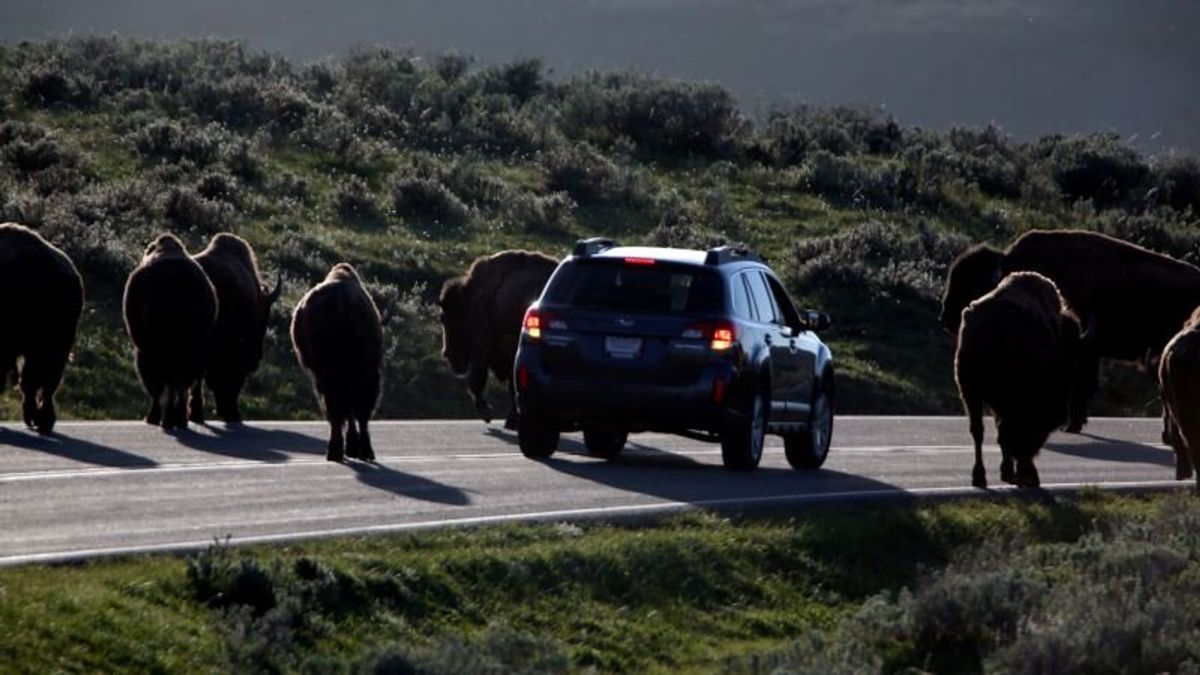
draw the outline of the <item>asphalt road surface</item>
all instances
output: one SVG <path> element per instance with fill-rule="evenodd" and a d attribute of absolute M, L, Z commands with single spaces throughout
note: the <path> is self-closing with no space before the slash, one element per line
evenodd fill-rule
<path fill-rule="evenodd" d="M 577 434 L 564 435 L 557 454 L 542 463 L 521 457 L 513 434 L 475 420 L 379 422 L 372 425 L 377 464 L 325 462 L 326 427 L 323 423 L 257 422 L 230 430 L 219 423 L 171 434 L 138 422 L 62 422 L 51 437 L 41 437 L 15 424 L 0 425 L 0 564 L 56 561 L 114 553 L 199 548 L 228 535 L 234 543 L 535 519 L 561 520 L 656 513 L 695 506 L 722 508 L 797 508 L 816 502 L 910 496 L 952 496 L 983 493 L 969 488 L 972 453 L 966 420 L 958 417 L 840 417 L 836 421 L 833 450 L 823 470 L 796 472 L 787 466 L 779 439 L 770 436 L 761 468 L 748 474 L 724 471 L 718 446 L 655 433 L 632 436 L 623 457 L 613 462 L 588 457 Z M 1092 484 L 1125 490 L 1174 486 L 1174 454 L 1159 443 L 1159 419 L 1093 419 L 1083 435 L 1054 434 L 1037 462 L 1045 489 L 1068 490 Z M 990 421 L 985 457 L 992 486 L 999 486 L 999 453 Z"/>

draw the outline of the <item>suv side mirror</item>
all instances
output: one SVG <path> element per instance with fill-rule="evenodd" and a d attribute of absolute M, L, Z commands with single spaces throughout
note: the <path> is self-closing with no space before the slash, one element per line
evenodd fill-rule
<path fill-rule="evenodd" d="M 830 316 L 826 313 L 813 310 L 805 310 L 802 314 L 808 330 L 819 331 L 828 329 L 831 325 L 831 321 Z"/>

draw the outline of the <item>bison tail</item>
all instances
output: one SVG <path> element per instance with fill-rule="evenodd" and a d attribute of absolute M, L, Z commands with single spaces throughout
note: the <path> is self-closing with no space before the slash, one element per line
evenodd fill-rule
<path fill-rule="evenodd" d="M 277 275 L 275 288 L 269 292 L 267 296 L 268 306 L 272 305 L 280 298 L 283 287 L 283 272 L 281 266 L 277 271 Z"/>

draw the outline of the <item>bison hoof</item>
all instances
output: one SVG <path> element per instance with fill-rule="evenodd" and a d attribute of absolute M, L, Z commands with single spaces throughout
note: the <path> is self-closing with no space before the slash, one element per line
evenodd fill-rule
<path fill-rule="evenodd" d="M 1070 420 L 1067 424 L 1062 427 L 1062 430 L 1067 433 L 1072 433 L 1076 434 L 1081 433 L 1086 423 L 1087 419 L 1082 419 L 1080 420 Z"/>
<path fill-rule="evenodd" d="M 153 409 L 147 413 L 144 419 L 147 424 L 154 426 L 159 426 L 162 422 L 162 415 L 160 411 L 156 409 Z"/>
<path fill-rule="evenodd" d="M 987 489 L 986 470 L 981 466 L 977 466 L 973 468 L 972 477 L 972 486 L 981 489 Z"/>
<path fill-rule="evenodd" d="M 518 428 L 518 416 L 516 412 L 510 412 L 506 419 L 505 418 L 504 428 L 511 431 L 516 431 Z"/>
<path fill-rule="evenodd" d="M 1027 471 L 1019 471 L 1017 476 L 1016 485 L 1020 488 L 1036 488 L 1040 487 L 1040 478 L 1035 468 L 1032 468 Z"/>
<path fill-rule="evenodd" d="M 1015 484 L 1017 480 L 1015 469 L 1011 461 L 1007 462 L 1002 462 L 1000 466 L 1000 477 L 1003 482 L 1009 484 Z"/>
<path fill-rule="evenodd" d="M 189 413 L 188 418 L 189 421 L 196 424 L 203 425 L 205 422 L 205 417 L 202 411 L 197 410 Z"/>
<path fill-rule="evenodd" d="M 56 423 L 56 412 L 52 409 L 47 408 L 38 411 L 35 417 L 33 425 L 40 434 L 51 434 Z"/>
<path fill-rule="evenodd" d="M 1176 480 L 1185 480 L 1191 478 L 1193 475 L 1193 469 L 1190 463 L 1181 462 L 1177 460 L 1176 467 Z"/>

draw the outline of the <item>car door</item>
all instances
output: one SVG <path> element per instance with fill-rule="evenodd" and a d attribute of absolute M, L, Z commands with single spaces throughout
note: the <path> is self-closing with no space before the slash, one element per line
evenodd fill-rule
<path fill-rule="evenodd" d="M 773 276 L 765 275 L 772 294 L 784 323 L 791 328 L 788 343 L 791 354 L 790 365 L 793 388 L 789 395 L 790 418 L 801 421 L 808 421 L 815 375 L 816 361 L 820 342 L 803 321 L 782 284 Z"/>
<path fill-rule="evenodd" d="M 779 308 L 776 304 L 768 281 L 763 272 L 756 270 L 744 274 L 754 301 L 757 321 L 764 332 L 764 339 L 770 352 L 771 400 L 771 420 L 777 422 L 791 422 L 798 421 L 793 401 L 797 395 L 797 366 L 790 328 L 786 331 Z"/>

